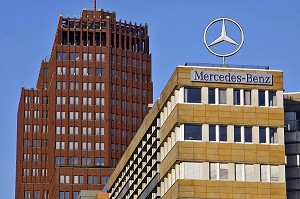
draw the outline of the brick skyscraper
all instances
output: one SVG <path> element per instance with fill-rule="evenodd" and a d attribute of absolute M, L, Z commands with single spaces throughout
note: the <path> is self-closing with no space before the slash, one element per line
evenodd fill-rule
<path fill-rule="evenodd" d="M 126 22 L 117 21 L 115 13 L 104 12 L 103 10 L 93 11 L 83 10 L 80 18 L 68 18 L 60 17 L 49 61 L 42 61 L 36 88 L 32 89 L 22 89 L 18 111 L 17 146 L 16 175 L 16 198 L 50 198 L 69 199 L 76 198 L 80 190 L 101 190 L 105 184 L 147 113 L 147 105 L 152 102 L 151 57 L 149 50 L 149 41 L 147 25 L 138 25 Z"/>

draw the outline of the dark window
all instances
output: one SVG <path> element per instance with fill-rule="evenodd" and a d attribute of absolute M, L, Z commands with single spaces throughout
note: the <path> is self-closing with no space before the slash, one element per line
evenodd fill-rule
<path fill-rule="evenodd" d="M 213 88 L 209 88 L 208 93 L 209 91 L 208 96 L 209 94 L 208 99 L 209 97 L 208 101 L 209 99 L 209 104 L 215 104 L 215 89 Z"/>
<path fill-rule="evenodd" d="M 219 129 L 219 135 L 220 141 L 227 141 L 227 126 L 220 126 Z"/>
<path fill-rule="evenodd" d="M 214 125 L 209 125 L 209 141 L 216 141 L 216 126 Z"/>
<path fill-rule="evenodd" d="M 241 142 L 241 127 L 239 126 L 235 126 L 234 129 L 234 142 Z"/>
<path fill-rule="evenodd" d="M 184 102 L 195 103 L 201 103 L 201 88 L 185 88 L 184 98 Z"/>
<path fill-rule="evenodd" d="M 259 130 L 259 143 L 266 143 L 266 128 L 262 127 L 260 127 Z"/>
<path fill-rule="evenodd" d="M 259 99 L 258 98 L 259 104 L 259 106 L 265 106 L 265 91 L 259 91 L 259 95 L 258 97 Z"/>
<path fill-rule="evenodd" d="M 244 132 L 245 142 L 252 142 L 252 128 L 250 127 L 244 127 Z"/>
<path fill-rule="evenodd" d="M 233 101 L 234 99 L 234 105 L 240 105 L 240 90 L 235 90 L 233 91 L 234 97 Z"/>
<path fill-rule="evenodd" d="M 187 140 L 202 140 L 202 132 L 201 127 L 203 126 L 199 125 L 185 124 L 184 127 L 184 139 Z"/>

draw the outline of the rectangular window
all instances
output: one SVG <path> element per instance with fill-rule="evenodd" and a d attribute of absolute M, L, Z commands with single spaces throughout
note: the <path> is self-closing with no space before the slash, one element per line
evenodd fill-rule
<path fill-rule="evenodd" d="M 219 171 L 220 175 L 219 179 L 222 180 L 228 180 L 228 164 L 220 164 L 220 170 Z"/>
<path fill-rule="evenodd" d="M 215 104 L 216 103 L 215 98 L 215 89 L 213 88 L 209 88 L 208 93 L 208 98 L 209 104 Z"/>
<path fill-rule="evenodd" d="M 251 91 L 249 90 L 244 90 L 244 105 L 251 105 Z"/>
<path fill-rule="evenodd" d="M 225 142 L 227 141 L 227 126 L 219 126 L 219 138 L 222 143 L 222 141 Z"/>
<path fill-rule="evenodd" d="M 269 182 L 270 180 L 270 175 L 268 165 L 261 165 L 260 172 L 261 182 Z"/>
<path fill-rule="evenodd" d="M 270 166 L 271 171 L 270 178 L 271 182 L 278 182 L 279 180 L 279 175 L 278 168 L 280 167 L 276 166 Z"/>
<path fill-rule="evenodd" d="M 250 127 L 244 127 L 244 131 L 245 143 L 252 143 L 252 128 Z"/>
<path fill-rule="evenodd" d="M 253 165 L 247 165 L 246 163 L 245 168 L 245 181 L 253 181 Z"/>
<path fill-rule="evenodd" d="M 275 91 L 269 91 L 269 106 L 277 106 L 277 102 L 276 93 Z"/>
<path fill-rule="evenodd" d="M 234 126 L 234 142 L 241 142 L 242 141 L 241 136 L 241 127 L 239 126 Z"/>
<path fill-rule="evenodd" d="M 275 143 L 278 143 L 278 137 L 277 128 L 269 128 L 270 135 L 270 139 L 269 143 L 273 143 L 271 144 Z"/>
<path fill-rule="evenodd" d="M 219 104 L 226 104 L 227 99 L 225 98 L 227 98 L 226 93 L 226 89 L 219 89 Z"/>
<path fill-rule="evenodd" d="M 263 127 L 259 127 L 259 143 L 266 143 L 266 128 Z"/>
<path fill-rule="evenodd" d="M 184 91 L 184 102 L 193 103 L 201 103 L 201 88 L 185 88 Z"/>
<path fill-rule="evenodd" d="M 216 125 L 209 125 L 209 141 L 217 141 L 216 134 Z"/>
<path fill-rule="evenodd" d="M 184 179 L 202 179 L 202 163 L 186 162 L 184 162 Z"/>
<path fill-rule="evenodd" d="M 200 125 L 189 124 L 185 124 L 184 127 L 184 140 L 202 140 L 202 126 Z"/>
<path fill-rule="evenodd" d="M 233 97 L 234 105 L 241 105 L 240 100 L 240 90 L 238 89 L 234 89 L 233 92 Z"/>
<path fill-rule="evenodd" d="M 79 75 L 79 68 L 78 68 L 74 67 L 76 68 L 72 68 L 68 69 L 70 70 L 70 75 Z"/>
<path fill-rule="evenodd" d="M 210 163 L 210 167 L 209 172 L 210 176 L 210 180 L 218 180 L 218 173 L 217 175 L 218 171 L 218 163 Z"/>
<path fill-rule="evenodd" d="M 261 91 L 261 89 L 258 94 L 258 98 L 259 106 L 265 106 L 266 105 L 265 100 L 265 91 Z"/>

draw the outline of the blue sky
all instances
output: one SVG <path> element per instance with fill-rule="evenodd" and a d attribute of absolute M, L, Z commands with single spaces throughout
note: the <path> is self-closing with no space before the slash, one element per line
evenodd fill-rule
<path fill-rule="evenodd" d="M 234 19 L 243 27 L 245 34 L 245 44 L 237 54 L 227 59 L 227 64 L 255 65 L 270 66 L 271 69 L 279 69 L 284 71 L 284 86 L 286 91 L 299 91 L 300 57 L 300 1 L 296 0 L 284 1 L 274 0 L 270 1 L 254 0 L 239 1 L 235 0 L 224 1 L 218 0 L 131 0 L 104 0 L 98 2 L 98 8 L 116 12 L 118 19 L 140 23 L 147 23 L 149 27 L 150 45 L 152 56 L 154 91 L 154 101 L 157 97 L 177 65 L 181 65 L 187 62 L 206 63 L 221 63 L 221 59 L 210 54 L 203 44 L 203 32 L 208 23 L 219 17 L 228 17 Z M 45 57 L 49 57 L 60 12 L 65 16 L 79 17 L 83 8 L 93 9 L 93 3 L 89 0 L 25 0 L 7 1 L 1 0 L 0 5 L 1 9 L 0 36 L 0 64 L 1 68 L 0 87 L 1 94 L 0 101 L 0 131 L 2 139 L 0 146 L 0 198 L 14 198 L 15 175 L 16 127 L 17 108 L 22 87 L 30 88 L 35 87 L 41 62 Z"/>

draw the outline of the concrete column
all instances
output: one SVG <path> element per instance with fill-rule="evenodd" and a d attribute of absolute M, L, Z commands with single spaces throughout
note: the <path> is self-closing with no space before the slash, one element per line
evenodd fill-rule
<path fill-rule="evenodd" d="M 233 105 L 233 88 L 227 88 L 226 98 L 228 99 L 226 99 L 227 105 Z"/>
<path fill-rule="evenodd" d="M 255 144 L 259 144 L 259 127 L 257 126 L 253 126 L 252 129 L 252 142 Z"/>
<path fill-rule="evenodd" d="M 258 164 L 254 164 L 253 167 L 253 181 L 256 182 L 260 182 L 260 165 Z"/>
<path fill-rule="evenodd" d="M 201 99 L 203 104 L 208 104 L 208 87 L 202 87 L 201 95 Z"/>
<path fill-rule="evenodd" d="M 203 124 L 202 127 L 202 141 L 204 142 L 208 142 L 209 140 L 209 125 L 207 124 Z"/>
<path fill-rule="evenodd" d="M 232 143 L 234 143 L 234 126 L 232 125 L 228 125 L 227 128 L 227 142 Z"/>
<path fill-rule="evenodd" d="M 228 180 L 231 181 L 235 181 L 235 164 L 233 163 L 228 163 Z"/>
<path fill-rule="evenodd" d="M 279 108 L 283 108 L 283 91 L 277 91 L 276 94 L 276 99 L 277 107 Z"/>

